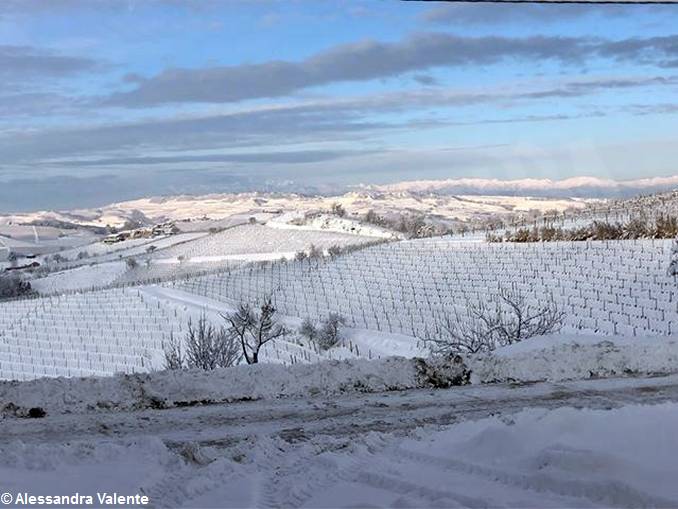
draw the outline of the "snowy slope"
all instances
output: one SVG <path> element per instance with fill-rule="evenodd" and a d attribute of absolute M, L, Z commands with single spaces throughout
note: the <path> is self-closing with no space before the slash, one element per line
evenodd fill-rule
<path fill-rule="evenodd" d="M 103 287 L 112 283 L 124 273 L 127 269 L 125 262 L 109 262 L 82 266 L 70 270 L 51 273 L 48 276 L 29 280 L 33 289 L 43 295 L 78 290 L 82 290 L 94 287 Z"/>
<path fill-rule="evenodd" d="M 266 225 L 272 228 L 294 230 L 312 230 L 345 233 L 370 237 L 383 238 L 389 239 L 396 238 L 401 238 L 399 234 L 377 226 L 366 224 L 354 219 L 344 218 L 329 214 L 315 214 L 309 218 L 299 212 L 288 212 L 275 217 L 266 222 Z"/>
<path fill-rule="evenodd" d="M 367 242 L 374 239 L 368 237 L 330 231 L 324 231 L 288 229 L 280 229 L 254 224 L 248 224 L 229 228 L 220 232 L 208 235 L 200 239 L 165 250 L 153 258 L 159 259 L 183 257 L 187 259 L 235 255 L 251 255 L 267 253 L 283 253 L 287 254 L 308 249 L 312 244 L 322 250 L 334 245 L 342 246 Z"/>

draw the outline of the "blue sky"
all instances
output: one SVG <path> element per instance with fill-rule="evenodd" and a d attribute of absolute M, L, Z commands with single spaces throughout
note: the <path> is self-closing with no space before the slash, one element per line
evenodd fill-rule
<path fill-rule="evenodd" d="M 350 185 L 430 178 L 562 178 L 586 175 L 623 179 L 676 174 L 678 120 L 678 60 L 677 5 L 535 5 L 377 1 L 152 0 L 2 0 L 0 14 L 0 210 L 87 206 L 147 195 L 255 190 L 339 191 Z"/>

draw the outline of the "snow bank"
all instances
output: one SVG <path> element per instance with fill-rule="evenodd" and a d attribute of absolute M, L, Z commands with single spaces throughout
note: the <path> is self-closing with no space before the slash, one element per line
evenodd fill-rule
<path fill-rule="evenodd" d="M 109 377 L 39 379 L 26 382 L 0 382 L 0 413 L 4 416 L 28 417 L 31 408 L 41 408 L 49 414 L 105 410 L 127 410 L 149 408 L 164 408 L 224 402 L 291 397 L 302 397 L 351 393 L 364 393 L 432 387 L 443 387 L 467 382 L 466 372 L 462 363 L 454 364 L 396 357 L 376 361 L 358 360 L 328 361 L 315 364 L 304 364 L 285 366 L 271 364 L 243 365 L 209 372 L 197 370 L 185 371 L 170 371 Z"/>
<path fill-rule="evenodd" d="M 678 341 L 674 338 L 615 338 L 615 342 L 592 336 L 571 336 L 557 335 L 538 338 L 485 354 L 470 356 L 463 360 L 391 357 L 374 360 L 358 359 L 332 360 L 311 364 L 297 364 L 290 366 L 274 364 L 243 365 L 211 372 L 198 371 L 169 371 L 108 377 L 39 379 L 26 382 L 0 382 L 0 414 L 7 416 L 28 416 L 30 409 L 39 407 L 50 413 L 77 412 L 94 410 L 119 409 L 163 408 L 235 401 L 295 397 L 324 396 L 348 393 L 375 392 L 433 387 L 447 387 L 469 383 L 557 381 L 606 377 L 669 374 L 678 372 Z"/>
<path fill-rule="evenodd" d="M 472 372 L 472 381 L 484 383 L 516 381 L 528 382 L 535 381 L 553 381 L 631 375 L 669 374 L 678 371 L 678 337 L 667 337 L 627 338 L 623 337 L 603 338 L 593 335 L 564 335 L 560 334 L 535 338 L 485 354 L 469 357 L 467 363 Z"/>

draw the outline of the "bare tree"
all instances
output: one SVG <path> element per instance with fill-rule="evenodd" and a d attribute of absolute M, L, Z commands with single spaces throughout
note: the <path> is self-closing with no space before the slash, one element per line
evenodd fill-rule
<path fill-rule="evenodd" d="M 440 337 L 428 338 L 426 340 L 433 354 L 450 354 L 473 353 L 493 350 L 499 346 L 506 346 L 532 337 L 556 332 L 562 328 L 565 315 L 558 307 L 551 296 L 538 304 L 530 304 L 524 296 L 516 292 L 501 289 L 494 301 L 493 305 L 488 305 L 482 302 L 468 307 L 468 317 L 460 318 L 455 312 L 455 319 L 446 318 L 443 324 L 443 333 Z"/>
<path fill-rule="evenodd" d="M 467 317 L 459 317 L 455 310 L 455 315 L 453 319 L 447 315 L 442 325 L 443 333 L 434 337 L 427 338 L 425 341 L 428 345 L 430 350 L 433 355 L 468 354 L 494 350 L 496 346 L 491 335 L 486 329 L 482 327 L 474 317 L 474 313 L 470 310 Z"/>
<path fill-rule="evenodd" d="M 189 319 L 186 337 L 186 365 L 190 368 L 198 368 L 206 370 L 211 370 L 221 367 L 229 367 L 238 363 L 240 359 L 239 347 L 235 340 L 224 327 L 216 329 L 206 318 L 203 313 L 198 320 L 197 325 L 193 326 L 193 321 Z"/>
<path fill-rule="evenodd" d="M 259 360 L 259 354 L 263 345 L 287 334 L 287 329 L 278 323 L 275 316 L 276 310 L 270 297 L 266 297 L 257 312 L 248 304 L 240 304 L 236 312 L 222 317 L 229 323 L 228 333 L 240 343 L 242 354 L 248 364 L 256 364 Z"/>

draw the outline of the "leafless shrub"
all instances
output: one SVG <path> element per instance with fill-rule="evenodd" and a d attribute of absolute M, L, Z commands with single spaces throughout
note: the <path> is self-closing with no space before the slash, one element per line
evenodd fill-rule
<path fill-rule="evenodd" d="M 165 359 L 165 369 L 170 370 L 176 370 L 183 369 L 185 365 L 184 353 L 183 352 L 181 342 L 171 333 L 168 341 L 162 345 Z"/>
<path fill-rule="evenodd" d="M 678 217 L 664 215 L 660 215 L 655 219 L 655 223 L 653 231 L 653 237 L 661 239 L 675 238 L 678 237 Z"/>
<path fill-rule="evenodd" d="M 504 237 L 488 233 L 487 238 L 488 242 L 531 242 L 607 240 L 629 240 L 649 238 L 660 239 L 668 239 L 678 237 L 678 217 L 669 215 L 660 215 L 653 219 L 643 214 L 629 218 L 625 223 L 602 221 L 597 220 L 588 225 L 566 229 L 550 226 L 536 227 L 532 229 L 520 228 L 514 231 L 507 231 Z"/>
<path fill-rule="evenodd" d="M 341 335 L 341 328 L 345 322 L 345 319 L 337 313 L 330 313 L 326 320 L 322 324 L 317 336 L 317 342 L 320 349 L 327 350 L 337 345 L 342 338 Z"/>
<path fill-rule="evenodd" d="M 270 297 L 266 297 L 257 311 L 253 310 L 251 304 L 241 303 L 236 312 L 222 317 L 229 323 L 228 332 L 229 336 L 239 343 L 242 354 L 248 364 L 256 364 L 259 360 L 259 354 L 263 345 L 287 334 L 288 330 L 277 322 L 275 308 Z"/>
<path fill-rule="evenodd" d="M 328 255 L 333 258 L 334 258 L 342 254 L 342 247 L 338 245 L 334 244 L 327 249 Z"/>
<path fill-rule="evenodd" d="M 671 276 L 678 276 L 678 239 L 676 239 L 673 244 L 671 253 L 671 257 L 668 269 L 668 274 Z"/>
<path fill-rule="evenodd" d="M 222 327 L 218 329 L 208 322 L 205 316 L 201 315 L 196 325 L 189 319 L 186 337 L 186 366 L 190 368 L 198 368 L 206 370 L 211 370 L 221 367 L 229 367 L 238 363 L 240 359 L 239 347 L 234 338 Z"/>
<path fill-rule="evenodd" d="M 0 300 L 28 296 L 34 293 L 29 282 L 24 281 L 22 277 L 16 274 L 0 274 Z"/>
<path fill-rule="evenodd" d="M 558 307 L 552 297 L 536 305 L 528 303 L 526 298 L 517 292 L 501 289 L 492 304 L 481 303 L 469 306 L 467 317 L 459 317 L 456 313 L 454 318 L 446 317 L 442 327 L 444 332 L 441 336 L 425 339 L 432 353 L 438 355 L 469 354 L 493 350 L 498 347 L 513 344 L 532 337 L 556 332 L 561 329 L 565 315 Z"/>
<path fill-rule="evenodd" d="M 308 254 L 308 258 L 311 259 L 319 259 L 323 258 L 323 250 L 317 247 L 313 244 L 312 243 L 309 247 Z"/>
<path fill-rule="evenodd" d="M 346 211 L 342 205 L 338 203 L 334 203 L 331 207 L 331 213 L 339 217 L 345 217 L 346 215 Z"/>
<path fill-rule="evenodd" d="M 299 334 L 303 336 L 312 341 L 316 340 L 318 334 L 318 330 L 315 324 L 307 317 L 302 323 L 299 329 Z"/>

